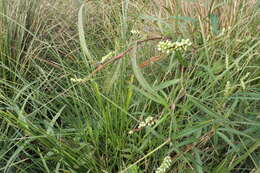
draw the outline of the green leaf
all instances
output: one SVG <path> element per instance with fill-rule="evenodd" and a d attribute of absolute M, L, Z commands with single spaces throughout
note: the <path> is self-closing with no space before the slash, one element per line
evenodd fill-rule
<path fill-rule="evenodd" d="M 87 61 L 89 61 L 93 62 L 93 59 L 91 54 L 86 43 L 84 31 L 83 13 L 84 4 L 82 4 L 82 6 L 80 8 L 78 15 L 78 29 L 79 35 L 80 45 L 82 50 L 84 54 L 87 58 Z"/>
<path fill-rule="evenodd" d="M 217 35 L 219 31 L 218 30 L 218 16 L 217 16 L 213 14 L 209 14 L 211 29 L 212 27 L 212 32 L 216 35 Z"/>
<path fill-rule="evenodd" d="M 218 132 L 215 133 L 219 136 L 227 143 L 236 151 L 238 150 L 238 149 L 228 137 L 224 134 L 218 131 Z"/>
<path fill-rule="evenodd" d="M 154 86 L 154 90 L 161 90 L 168 87 L 172 85 L 174 85 L 178 83 L 179 83 L 180 79 L 173 79 L 175 80 L 170 80 L 162 83 L 155 87 Z"/>
<path fill-rule="evenodd" d="M 17 142 L 16 144 L 17 148 L 12 154 L 6 163 L 5 167 L 3 167 L 4 169 L 3 173 L 4 172 L 9 172 L 9 170 L 12 166 L 12 165 L 16 160 L 17 159 L 19 158 L 19 155 L 24 149 L 25 148 L 29 145 L 31 141 L 33 141 L 32 139 L 28 139 L 26 140 L 21 142 Z M 19 144 L 20 143 L 22 144 Z"/>
<path fill-rule="evenodd" d="M 233 168 L 244 160 L 251 155 L 251 153 L 258 149 L 259 149 L 260 145 L 260 139 L 257 139 L 255 143 L 248 149 L 248 151 L 238 158 L 237 159 L 237 160 L 233 162 L 229 168 L 230 171 L 234 169 Z"/>
<path fill-rule="evenodd" d="M 185 16 L 171 16 L 168 18 L 170 18 L 183 21 L 188 22 L 195 22 L 198 20 L 195 18 L 193 18 Z"/>
<path fill-rule="evenodd" d="M 211 118 L 218 119 L 220 119 L 224 121 L 225 120 L 220 118 L 223 118 L 217 113 L 212 110 L 211 110 L 207 107 L 201 103 L 195 98 L 191 96 L 188 96 L 189 100 L 196 106 L 204 112 L 208 114 Z"/>
<path fill-rule="evenodd" d="M 53 127 L 57 120 L 60 116 L 63 110 L 66 106 L 64 105 L 59 111 L 53 118 L 49 124 L 48 125 L 47 134 L 50 134 L 48 135 L 53 134 L 54 134 Z"/>
<path fill-rule="evenodd" d="M 195 165 L 196 173 L 203 173 L 202 162 L 200 154 L 198 149 L 195 148 L 194 150 L 195 154 L 195 158 L 196 162 Z"/>
<path fill-rule="evenodd" d="M 133 50 L 133 54 L 131 59 L 132 65 L 133 70 L 136 78 L 140 84 L 147 92 L 143 91 L 144 90 L 139 90 L 142 94 L 151 99 L 157 102 L 158 103 L 162 104 L 166 106 L 167 105 L 167 101 L 162 98 L 149 84 L 145 79 L 142 74 L 137 64 L 136 59 L 136 49 L 137 47 L 136 44 Z"/>
<path fill-rule="evenodd" d="M 233 129 L 225 127 L 226 128 L 220 128 L 217 130 L 222 131 L 230 132 L 230 133 L 238 135 L 247 137 L 252 140 L 256 140 L 254 138 L 246 134 L 241 131 L 240 131 Z"/>
<path fill-rule="evenodd" d="M 135 86 L 134 85 L 134 89 L 139 92 L 143 95 L 149 99 L 153 100 L 153 101 L 163 105 L 166 106 L 167 104 L 167 102 L 161 97 L 157 97 L 153 95 L 150 93 L 138 88 Z"/>
<path fill-rule="evenodd" d="M 40 160 L 42 161 L 43 165 L 44 169 L 45 168 L 46 173 L 50 173 L 50 171 L 47 164 L 45 159 L 42 154 L 39 148 L 37 148 L 38 153 L 40 156 Z"/>
<path fill-rule="evenodd" d="M 131 59 L 133 70 L 136 77 L 136 78 L 142 87 L 149 92 L 155 95 L 157 95 L 157 94 L 154 90 L 148 83 L 143 76 L 137 64 L 136 57 L 136 45 L 133 51 L 133 55 Z"/>
<path fill-rule="evenodd" d="M 182 55 L 180 51 L 175 51 L 175 56 L 178 60 L 180 64 L 186 67 L 188 66 L 188 63 L 187 62 Z"/>
<path fill-rule="evenodd" d="M 136 165 L 134 165 L 130 168 L 129 168 L 127 172 L 130 173 L 140 173 L 140 170 L 138 166 Z"/>
<path fill-rule="evenodd" d="M 196 132 L 202 129 L 203 128 L 208 126 L 209 125 L 211 124 L 203 124 L 205 125 L 200 125 L 186 128 L 182 130 L 179 134 L 176 135 L 176 139 L 191 135 L 191 134 Z"/>
<path fill-rule="evenodd" d="M 114 64 L 116 65 L 116 69 L 113 71 L 111 75 L 108 75 L 108 77 L 104 83 L 105 83 L 105 92 L 108 93 L 112 87 L 115 82 L 116 82 L 120 75 L 121 70 L 120 72 L 121 67 L 120 69 L 122 62 L 120 61 L 119 60 L 118 64 Z"/>

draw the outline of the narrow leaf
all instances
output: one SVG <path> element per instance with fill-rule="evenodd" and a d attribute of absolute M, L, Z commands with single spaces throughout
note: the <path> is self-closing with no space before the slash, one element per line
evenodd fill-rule
<path fill-rule="evenodd" d="M 182 55 L 180 51 L 176 51 L 175 54 L 175 55 L 178 60 L 180 64 L 186 67 L 188 66 L 188 63 L 187 62 Z"/>
<path fill-rule="evenodd" d="M 155 87 L 153 88 L 156 90 L 161 90 L 168 87 L 176 84 L 179 83 L 180 79 L 173 79 L 175 80 L 170 80 L 162 83 Z"/>
<path fill-rule="evenodd" d="M 81 5 L 78 15 L 78 29 L 79 35 L 80 45 L 82 50 L 84 54 L 87 58 L 87 60 L 93 62 L 93 59 L 86 43 L 84 32 L 83 14 L 84 3 L 83 5 L 82 3 L 82 7 Z"/>

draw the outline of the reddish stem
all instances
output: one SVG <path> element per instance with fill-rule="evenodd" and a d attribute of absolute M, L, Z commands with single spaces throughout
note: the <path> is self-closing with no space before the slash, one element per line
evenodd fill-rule
<path fill-rule="evenodd" d="M 95 74 L 103 69 L 109 64 L 124 57 L 124 56 L 134 48 L 134 46 L 133 46 L 129 48 L 123 52 L 112 58 L 103 64 L 100 65 L 93 71 L 92 72 L 90 75 L 91 76 Z M 154 40 L 166 39 L 168 38 L 162 37 L 153 37 L 151 38 L 150 38 L 142 40 L 137 41 L 137 45 L 141 44 L 141 43 Z"/>

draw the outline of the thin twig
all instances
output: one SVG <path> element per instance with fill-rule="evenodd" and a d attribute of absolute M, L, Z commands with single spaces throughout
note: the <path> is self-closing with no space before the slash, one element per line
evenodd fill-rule
<path fill-rule="evenodd" d="M 93 71 L 92 72 L 88 77 L 88 78 L 95 74 L 103 69 L 109 64 L 124 57 L 124 56 L 134 48 L 134 46 L 133 46 L 129 48 L 123 52 L 112 58 L 103 64 L 100 65 Z M 165 37 L 152 37 L 154 38 L 143 39 L 145 40 L 140 40 L 136 42 L 137 44 L 138 45 L 145 42 L 155 40 L 165 39 Z"/>
<path fill-rule="evenodd" d="M 145 61 L 141 64 L 138 65 L 140 66 L 138 67 L 143 68 L 161 59 L 161 57 L 159 56 L 154 56 L 149 59 Z"/>
<path fill-rule="evenodd" d="M 62 68 L 59 64 L 55 62 L 50 60 L 46 60 L 38 57 L 34 58 L 49 65 L 57 69 L 62 70 Z"/>

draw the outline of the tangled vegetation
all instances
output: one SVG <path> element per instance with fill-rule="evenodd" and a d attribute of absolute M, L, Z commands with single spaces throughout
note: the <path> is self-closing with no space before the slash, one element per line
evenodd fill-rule
<path fill-rule="evenodd" d="M 260 173 L 260 88 L 259 25 L 259 3 L 255 0 L 195 0 L 191 1 L 173 0 L 102 0 L 96 1 L 66 0 L 0 0 L 0 172 L 7 173 L 17 172 L 22 173 L 132 173 L 192 173 Z"/>

